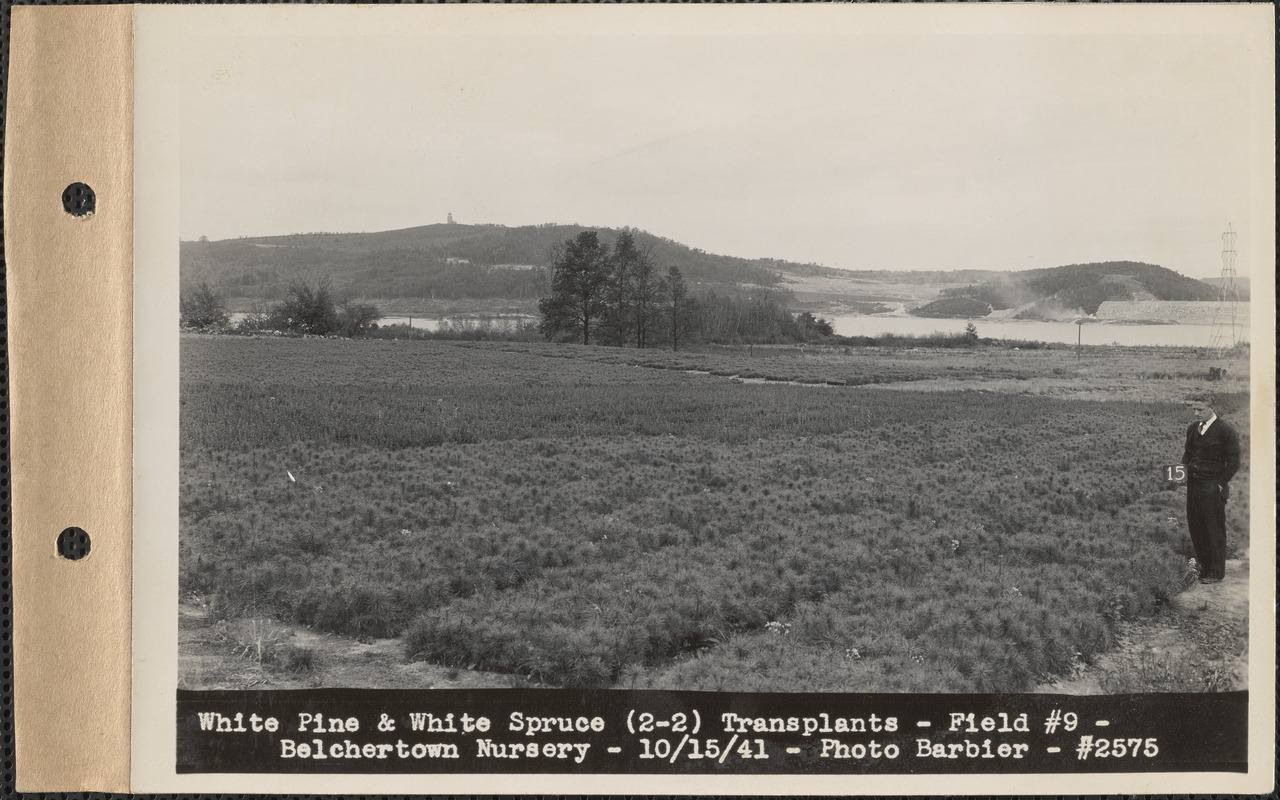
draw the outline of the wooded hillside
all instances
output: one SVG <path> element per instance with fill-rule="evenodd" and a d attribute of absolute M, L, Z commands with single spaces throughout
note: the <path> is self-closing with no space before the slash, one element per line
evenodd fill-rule
<path fill-rule="evenodd" d="M 986 303 L 993 311 L 1020 307 L 1017 318 L 1037 318 L 1059 316 L 1064 313 L 1094 314 L 1102 302 L 1113 300 L 1214 300 L 1218 293 L 1213 286 L 1159 266 L 1139 262 L 1115 261 L 1070 265 L 1054 268 L 1030 270 L 998 276 L 986 282 L 944 290 L 940 299 L 914 310 L 919 316 L 955 316 L 958 309 L 965 316 L 981 316 L 981 304 Z M 960 298 L 975 302 L 959 303 Z"/>
<path fill-rule="evenodd" d="M 549 290 L 549 265 L 556 259 L 560 246 L 587 228 L 575 225 L 522 226 L 438 224 L 378 233 L 318 233 L 181 243 L 181 281 L 183 293 L 204 282 L 223 296 L 275 300 L 281 298 L 291 281 L 299 276 L 328 277 L 338 291 L 379 298 L 538 298 Z M 743 285 L 778 286 L 779 272 L 822 271 L 829 268 L 770 259 L 747 259 L 717 255 L 639 230 L 630 230 L 639 248 L 646 249 L 660 270 L 677 265 L 691 285 L 725 289 Z M 592 227 L 604 238 L 613 240 L 621 230 Z"/>

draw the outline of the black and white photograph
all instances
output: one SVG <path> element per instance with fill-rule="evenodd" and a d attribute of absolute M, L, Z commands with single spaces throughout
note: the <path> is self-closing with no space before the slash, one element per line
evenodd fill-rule
<path fill-rule="evenodd" d="M 166 74 L 173 234 L 153 268 L 168 281 L 156 337 L 177 353 L 175 560 L 176 688 L 181 692 L 412 690 L 588 690 L 827 695 L 1247 695 L 1251 678 L 1273 683 L 1270 654 L 1251 651 L 1251 614 L 1271 618 L 1275 521 L 1254 472 L 1274 443 L 1273 361 L 1260 360 L 1256 330 L 1274 312 L 1274 97 L 1268 34 L 1223 13 L 1188 31 L 1175 10 L 1129 8 L 1143 24 L 1094 9 L 727 9 L 557 9 L 415 9 L 411 24 L 367 24 L 381 9 L 295 9 L 288 25 L 266 13 L 238 29 L 210 10 L 209 29 L 186 35 Z M 957 758 L 911 736 L 902 756 Z M 275 756 L 306 758 L 306 726 Z M 721 737 L 754 730 L 749 711 L 738 710 Z"/>

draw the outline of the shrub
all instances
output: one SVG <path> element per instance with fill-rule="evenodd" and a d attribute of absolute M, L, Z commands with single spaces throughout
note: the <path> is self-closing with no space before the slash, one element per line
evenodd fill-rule
<path fill-rule="evenodd" d="M 185 328 L 206 329 L 216 329 L 225 328 L 229 323 L 229 317 L 223 300 L 205 283 L 201 283 L 190 293 L 180 298 L 180 325 Z"/>
<path fill-rule="evenodd" d="M 400 603 L 386 591 L 363 587 L 340 586 L 336 587 L 311 587 L 300 594 L 284 611 L 297 621 L 330 632 L 366 639 L 395 637 L 402 631 L 405 623 L 405 613 Z"/>
<path fill-rule="evenodd" d="M 269 324 L 275 329 L 305 334 L 326 335 L 339 329 L 341 323 L 330 281 L 327 277 L 322 277 L 313 285 L 299 278 L 289 285 L 285 299 L 271 308 Z"/>
<path fill-rule="evenodd" d="M 338 307 L 336 332 L 346 337 L 365 336 L 377 328 L 377 320 L 381 318 L 381 312 L 377 306 L 373 304 L 351 300 L 346 300 Z"/>

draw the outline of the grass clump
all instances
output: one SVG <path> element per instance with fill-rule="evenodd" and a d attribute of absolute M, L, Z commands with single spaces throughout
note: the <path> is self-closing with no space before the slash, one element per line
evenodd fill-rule
<path fill-rule="evenodd" d="M 283 648 L 278 659 L 279 665 L 285 670 L 291 673 L 313 673 L 317 665 L 316 651 L 312 648 L 290 645 Z"/>

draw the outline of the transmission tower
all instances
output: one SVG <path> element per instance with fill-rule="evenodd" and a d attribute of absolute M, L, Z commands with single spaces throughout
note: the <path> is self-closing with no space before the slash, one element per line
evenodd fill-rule
<path fill-rule="evenodd" d="M 1219 357 L 1236 346 L 1241 339 L 1239 313 L 1239 288 L 1237 280 L 1236 259 L 1236 234 L 1228 224 L 1228 229 L 1222 235 L 1223 245 L 1219 300 L 1214 316 L 1211 335 L 1210 349 Z"/>

